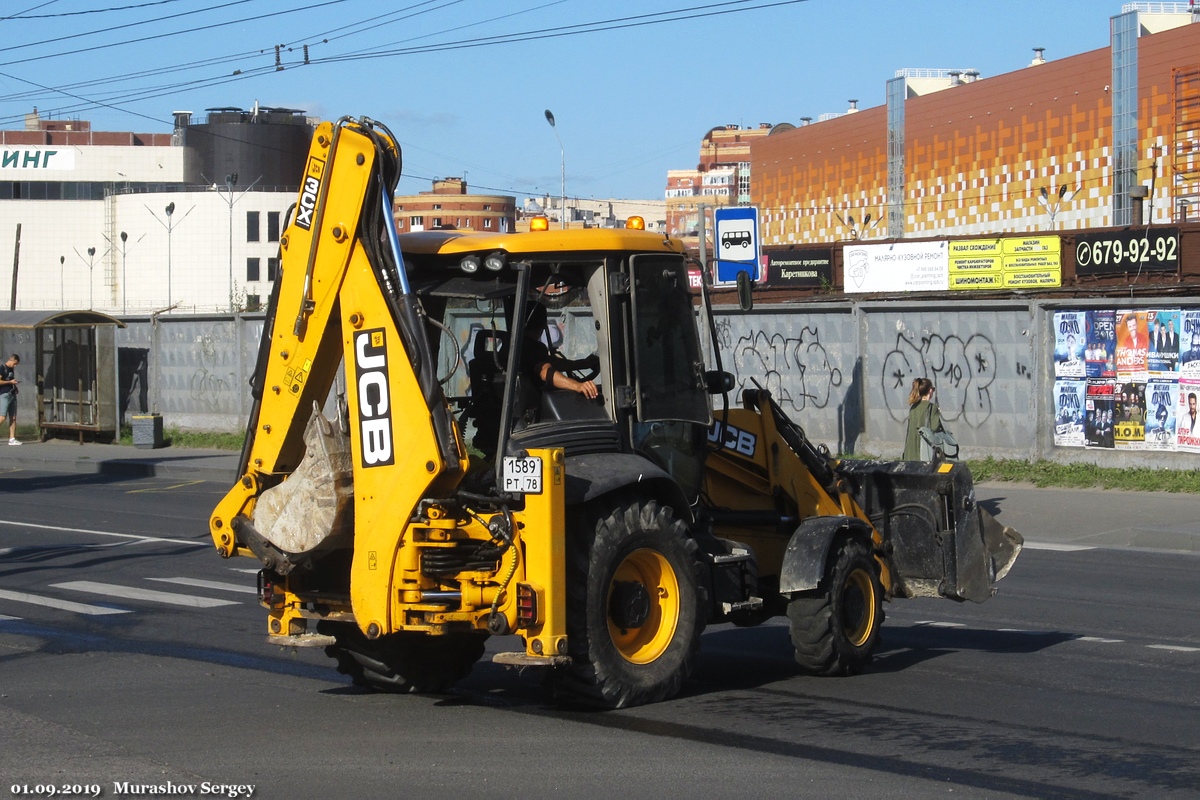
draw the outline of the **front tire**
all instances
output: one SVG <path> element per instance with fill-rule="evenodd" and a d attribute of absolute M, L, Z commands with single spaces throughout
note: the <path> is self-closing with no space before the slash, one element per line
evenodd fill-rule
<path fill-rule="evenodd" d="M 704 625 L 701 610 L 705 606 L 698 576 L 697 547 L 682 522 L 674 519 L 672 511 L 651 500 L 630 500 L 586 513 L 569 530 L 567 626 L 571 664 L 550 676 L 557 699 L 572 704 L 603 708 L 620 708 L 656 702 L 677 694 L 692 667 Z"/>
<path fill-rule="evenodd" d="M 349 676 L 356 686 L 390 693 L 436 693 L 443 692 L 468 675 L 474 664 L 483 656 L 485 636 L 478 634 L 446 634 L 437 636 L 414 632 L 399 632 L 371 641 L 354 624 L 321 622 L 318 627 L 319 632 L 336 637 L 336 644 L 325 647 L 325 653 L 336 660 L 338 672 Z"/>
<path fill-rule="evenodd" d="M 848 538 L 843 540 L 831 561 L 824 579 L 816 592 L 796 596 L 788 604 L 787 611 L 796 661 L 805 672 L 820 676 L 856 675 L 871 661 L 877 644 L 884 615 L 882 607 L 883 590 L 879 578 L 878 567 L 871 555 L 869 544 L 860 538 Z"/>

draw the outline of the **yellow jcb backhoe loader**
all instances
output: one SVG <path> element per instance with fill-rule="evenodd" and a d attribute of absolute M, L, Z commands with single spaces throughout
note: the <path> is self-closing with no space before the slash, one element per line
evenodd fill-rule
<path fill-rule="evenodd" d="M 877 646 L 885 599 L 928 595 L 982 602 L 1015 560 L 1022 539 L 975 506 L 971 475 L 961 463 L 841 462 L 815 447 L 764 391 L 749 391 L 730 409 L 731 375 L 706 366 L 700 338 L 713 332 L 706 294 L 702 292 L 700 325 L 681 242 L 638 229 L 540 230 L 510 234 L 440 230 L 397 235 L 392 212 L 401 159 L 395 137 L 377 121 L 344 119 L 317 127 L 294 213 L 281 239 L 281 271 L 272 293 L 252 387 L 255 400 L 237 482 L 211 515 L 211 533 L 221 556 L 249 556 L 261 562 L 259 591 L 274 644 L 323 646 L 356 684 L 399 692 L 440 692 L 468 674 L 490 636 L 516 634 L 525 647 L 493 656 L 503 664 L 544 666 L 556 698 L 571 704 L 615 709 L 674 696 L 693 665 L 705 624 L 728 621 L 749 625 L 786 613 L 801 670 L 824 676 L 861 671 Z"/>

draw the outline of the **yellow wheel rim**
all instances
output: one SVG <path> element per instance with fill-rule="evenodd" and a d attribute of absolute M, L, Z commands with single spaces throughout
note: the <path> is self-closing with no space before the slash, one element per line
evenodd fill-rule
<path fill-rule="evenodd" d="M 662 554 L 653 549 L 640 549 L 628 554 L 618 567 L 610 583 L 606 599 L 606 608 L 609 607 L 614 589 L 619 582 L 640 584 L 648 596 L 648 612 L 644 622 L 637 627 L 622 628 L 608 613 L 608 626 L 611 638 L 620 654 L 627 660 L 635 664 L 648 664 L 662 656 L 674 637 L 680 613 L 679 584 L 673 568 Z"/>
<path fill-rule="evenodd" d="M 844 631 L 850 643 L 857 648 L 866 644 L 875 626 L 876 605 L 875 600 L 875 585 L 871 575 L 865 569 L 855 569 L 848 576 L 843 589 L 841 606 Z"/>

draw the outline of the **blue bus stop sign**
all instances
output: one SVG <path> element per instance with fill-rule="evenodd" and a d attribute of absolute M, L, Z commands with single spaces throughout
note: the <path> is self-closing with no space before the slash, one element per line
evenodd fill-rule
<path fill-rule="evenodd" d="M 752 279 L 756 281 L 760 279 L 760 248 L 758 209 L 753 207 L 722 207 L 715 209 L 714 258 L 715 263 L 714 286 L 727 286 L 736 284 L 738 272 L 749 272 Z"/>

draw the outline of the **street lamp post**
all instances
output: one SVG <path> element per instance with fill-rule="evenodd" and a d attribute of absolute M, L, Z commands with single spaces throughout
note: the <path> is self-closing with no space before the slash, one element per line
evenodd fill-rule
<path fill-rule="evenodd" d="M 127 291 L 128 287 L 127 282 L 126 259 L 127 252 L 126 248 L 126 244 L 128 236 L 125 231 L 121 231 L 119 235 L 121 242 L 122 266 L 122 313 L 127 314 Z"/>
<path fill-rule="evenodd" d="M 89 258 L 88 267 L 89 265 L 89 310 L 94 309 L 94 282 L 92 276 L 93 274 L 94 260 L 96 249 L 95 247 L 89 247 L 87 251 Z"/>
<path fill-rule="evenodd" d="M 64 273 L 65 255 L 60 255 L 60 308 L 65 311 L 65 288 Z"/>
<path fill-rule="evenodd" d="M 566 229 L 565 184 L 565 151 L 556 127 L 555 117 L 549 109 L 545 109 L 544 115 L 554 132 L 556 139 L 560 145 L 561 163 L 561 177 L 560 214 L 561 228 Z"/>
<path fill-rule="evenodd" d="M 238 182 L 239 176 L 237 172 L 226 175 L 225 186 L 228 195 L 226 199 L 229 209 L 229 263 L 228 267 L 229 275 L 229 282 L 228 289 L 231 314 L 235 309 L 233 269 L 233 251 L 234 231 L 233 208 L 237 201 L 254 187 L 261 179 L 261 175 L 244 189 L 241 196 L 235 196 L 234 189 Z"/>
<path fill-rule="evenodd" d="M 1051 194 L 1046 186 L 1041 187 L 1038 201 L 1048 209 L 1050 220 L 1050 227 L 1053 231 L 1055 227 L 1055 218 L 1062 204 L 1073 197 L 1075 191 L 1070 190 L 1065 183 L 1058 188 L 1056 195 L 1056 199 L 1051 200 Z"/>
<path fill-rule="evenodd" d="M 171 290 L 172 276 L 172 216 L 175 210 L 175 205 L 172 201 L 164 209 L 167 217 L 168 247 L 168 301 L 167 305 L 168 309 L 171 307 L 172 294 Z"/>

